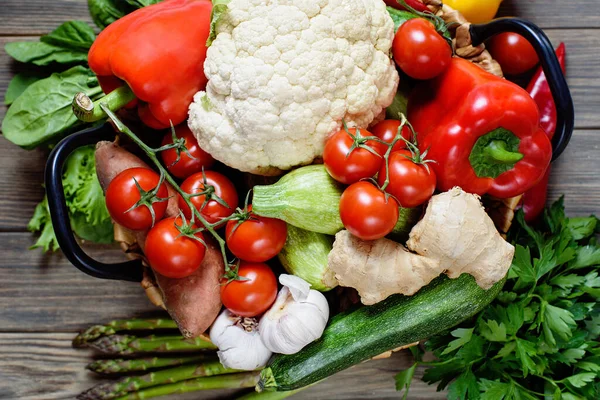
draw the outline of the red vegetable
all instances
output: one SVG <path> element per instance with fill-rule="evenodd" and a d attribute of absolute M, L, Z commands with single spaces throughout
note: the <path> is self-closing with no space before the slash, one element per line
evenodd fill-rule
<path fill-rule="evenodd" d="M 420 205 L 429 200 L 435 191 L 436 185 L 436 177 L 432 168 L 428 165 L 413 161 L 413 156 L 409 150 L 403 150 L 391 153 L 389 159 L 389 184 L 385 190 L 390 194 L 394 196 L 402 208 L 412 208 Z M 386 179 L 386 168 L 384 164 L 381 169 L 378 176 L 378 184 L 383 187 Z"/>
<path fill-rule="evenodd" d="M 422 1 L 418 0 L 405 0 L 405 3 L 410 7 L 411 7 L 417 11 L 424 12 L 428 12 L 429 10 L 425 4 Z M 389 6 L 397 9 L 401 9 L 403 10 L 406 8 L 400 4 L 399 4 L 397 0 L 384 0 L 385 4 Z"/>
<path fill-rule="evenodd" d="M 172 217 L 163 220 L 156 224 L 149 232 L 145 242 L 145 254 L 151 267 L 156 271 L 162 275 L 171 278 L 184 278 L 195 272 L 202 263 L 204 259 L 206 249 L 204 244 L 198 240 L 203 241 L 203 236 L 200 232 L 193 234 L 199 240 L 184 236 L 178 227 L 183 225 L 180 217 Z"/>
<path fill-rule="evenodd" d="M 491 74 L 464 59 L 454 58 L 447 70 L 435 79 L 417 86 L 409 100 L 409 119 L 418 134 L 418 142 L 422 152 L 428 150 L 428 158 L 434 160 L 429 166 L 436 172 L 438 189 L 444 192 L 457 185 L 467 192 L 481 195 L 487 193 L 500 198 L 510 198 L 524 193 L 541 180 L 551 160 L 552 150 L 550 141 L 539 124 L 539 112 L 537 106 L 526 91 L 514 84 Z"/>
<path fill-rule="evenodd" d="M 398 204 L 394 199 L 385 195 L 381 190 L 371 183 L 366 181 L 362 181 L 353 184 L 346 189 L 342 195 L 340 202 L 340 217 L 346 229 L 355 236 L 365 240 L 374 240 L 382 238 L 392 231 L 399 217 Z"/>
<path fill-rule="evenodd" d="M 253 263 L 241 261 L 237 272 L 238 276 L 246 279 L 240 280 L 234 280 L 227 282 L 226 278 L 223 279 L 221 289 L 221 300 L 224 306 L 234 314 L 244 317 L 254 317 L 260 315 L 270 308 L 277 296 L 277 280 L 273 272 L 267 264 L 261 263 Z"/>
<path fill-rule="evenodd" d="M 160 221 L 164 215 L 168 204 L 167 200 L 168 196 L 167 186 L 163 183 L 152 197 L 152 193 L 156 188 L 160 180 L 160 175 L 148 168 L 131 168 L 123 171 L 111 180 L 106 191 L 106 206 L 113 220 L 126 228 L 133 230 L 147 230 L 156 222 Z M 153 209 L 154 217 L 153 217 L 149 207 Z M 143 194 L 144 199 L 140 202 Z"/>
<path fill-rule="evenodd" d="M 226 176 L 214 171 L 203 171 L 195 174 L 187 178 L 181 185 L 181 189 L 188 194 L 203 194 L 192 197 L 191 202 L 200 212 L 209 223 L 215 223 L 233 214 L 238 205 L 238 195 L 234 185 Z M 179 195 L 179 206 L 188 220 L 192 213 L 186 202 Z"/>
<path fill-rule="evenodd" d="M 386 142 L 390 144 L 392 143 L 396 136 L 401 123 L 399 120 L 394 120 L 388 119 L 380 122 L 371 128 L 373 135 Z M 407 140 L 412 140 L 412 133 L 407 125 L 405 125 L 402 130 L 402 136 Z M 398 151 L 406 148 L 405 142 L 400 140 L 393 147 L 392 151 Z"/>
<path fill-rule="evenodd" d="M 276 256 L 284 246 L 287 238 L 287 226 L 285 222 L 277 219 L 258 216 L 251 213 L 251 205 L 247 208 L 249 213 L 247 219 L 241 220 L 232 219 L 227 222 L 225 236 L 227 245 L 231 252 L 238 258 L 246 261 L 255 262 L 264 262 Z"/>
<path fill-rule="evenodd" d="M 347 129 L 344 127 L 328 139 L 325 145 L 323 156 L 323 161 L 327 170 L 332 177 L 339 182 L 346 184 L 352 184 L 362 179 L 371 177 L 377 173 L 383 161 L 382 155 L 386 152 L 385 145 L 372 140 L 365 140 L 363 139 L 372 135 L 369 131 L 353 128 Z"/>
<path fill-rule="evenodd" d="M 205 87 L 207 81 L 203 69 L 207 49 L 205 44 L 209 34 L 212 5 L 209 0 L 166 0 L 160 3 L 139 9 L 111 24 L 101 32 L 90 49 L 88 57 L 89 66 L 96 75 L 106 94 L 126 83 L 139 101 L 138 112 L 140 117 L 145 124 L 156 129 L 162 129 L 182 123 L 187 117 L 188 108 L 193 99 L 194 94 Z"/>
<path fill-rule="evenodd" d="M 540 113 L 540 125 L 545 131 L 549 138 L 552 139 L 555 133 L 557 120 L 556 109 L 549 85 L 542 68 L 540 67 L 529 84 L 527 90 L 538 106 Z M 542 212 L 546 204 L 547 196 L 547 190 L 550 172 L 550 166 L 543 178 L 539 183 L 524 194 L 522 201 L 522 205 L 525 215 L 526 222 L 534 221 Z M 555 52 L 564 73 L 566 72 L 566 47 L 562 42 Z"/>
<path fill-rule="evenodd" d="M 488 43 L 488 49 L 495 60 L 501 65 L 503 72 L 509 75 L 517 75 L 522 74 L 530 70 L 539 63 L 539 59 L 535 50 L 531 44 L 523 37 L 515 33 L 508 32 L 495 35 Z"/>
<path fill-rule="evenodd" d="M 433 24 L 425 19 L 421 18 L 416 18 L 408 21 L 401 25 L 395 35 L 392 50 L 394 59 L 396 63 L 406 74 L 415 79 L 426 80 L 434 78 L 444 71 L 448 66 L 452 57 L 452 50 L 449 44 L 436 30 Z"/>
<path fill-rule="evenodd" d="M 201 149 L 188 126 L 184 123 L 175 128 L 176 137 L 185 141 L 184 145 L 188 152 L 179 151 L 179 161 L 176 148 L 163 151 L 160 154 L 163 162 L 165 166 L 171 174 L 179 178 L 184 179 L 197 172 L 201 172 L 203 168 L 208 169 L 214 164 L 215 160 L 210 154 Z M 162 146 L 168 145 L 173 143 L 173 136 L 170 129 L 165 135 L 162 142 Z"/>

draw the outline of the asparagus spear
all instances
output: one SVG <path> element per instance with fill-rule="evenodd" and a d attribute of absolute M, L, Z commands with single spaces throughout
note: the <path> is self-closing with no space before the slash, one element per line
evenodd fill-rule
<path fill-rule="evenodd" d="M 128 393 L 151 387 L 188 380 L 195 378 L 234 373 L 239 371 L 223 367 L 219 361 L 214 361 L 203 364 L 179 366 L 179 367 L 157 371 L 141 376 L 125 377 L 116 381 L 104 383 L 96 386 L 80 394 L 77 398 L 79 400 L 107 400 L 119 397 L 124 396 Z"/>
<path fill-rule="evenodd" d="M 72 343 L 74 347 L 84 347 L 90 342 L 95 340 L 102 336 L 115 334 L 116 332 L 129 331 L 154 330 L 159 329 L 177 329 L 176 323 L 170 319 L 132 319 L 128 320 L 114 320 L 104 325 L 96 325 L 89 328 L 75 337 Z"/>
<path fill-rule="evenodd" d="M 138 337 L 131 335 L 117 335 L 103 336 L 89 343 L 89 347 L 108 354 L 117 354 L 126 355 L 153 352 L 163 353 L 174 352 L 191 352 L 201 350 L 213 350 L 217 348 L 211 342 L 201 338 L 195 338 L 187 339 L 180 335 L 174 336 L 159 336 L 153 335 L 145 337 Z"/>
<path fill-rule="evenodd" d="M 207 356 L 202 354 L 197 355 L 171 358 L 160 357 L 156 357 L 133 359 L 102 359 L 94 361 L 86 366 L 87 369 L 96 373 L 105 375 L 124 374 L 131 372 L 135 372 L 167 367 L 172 367 L 186 364 L 195 363 L 206 360 Z"/>
<path fill-rule="evenodd" d="M 173 394 L 181 394 L 200 390 L 219 389 L 229 389 L 254 387 L 258 382 L 261 371 L 241 373 L 208 377 L 204 377 L 168 384 L 157 386 L 136 392 L 127 394 L 115 400 L 138 400 Z"/>

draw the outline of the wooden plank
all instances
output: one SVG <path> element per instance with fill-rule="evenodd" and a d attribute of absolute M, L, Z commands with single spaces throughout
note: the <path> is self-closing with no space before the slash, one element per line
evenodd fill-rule
<path fill-rule="evenodd" d="M 574 1 L 552 0 L 504 0 L 500 9 L 499 16 L 516 16 L 534 21 L 538 25 L 543 28 L 583 28 L 600 27 L 600 13 L 597 0 L 580 0 Z"/>
<path fill-rule="evenodd" d="M 71 348 L 71 343 L 74 333 L 0 333 L 0 398 L 29 400 L 40 399 L 71 399 L 81 392 L 105 380 L 86 370 L 85 365 L 90 362 L 94 354 L 91 350 Z M 367 362 L 344 371 L 317 385 L 295 395 L 294 399 L 328 400 L 333 398 L 340 399 L 363 399 L 367 398 L 386 399 L 398 399 L 398 394 L 395 390 L 393 377 L 397 372 L 410 366 L 412 362 L 411 354 L 407 351 L 394 354 L 393 358 Z M 410 393 L 410 399 L 418 400 L 441 399 L 445 398 L 444 393 L 436 393 L 434 388 L 419 380 L 424 370 L 418 368 Z M 210 399 L 231 399 L 240 391 L 206 391 L 174 396 L 164 397 L 165 400 Z"/>
<path fill-rule="evenodd" d="M 139 284 L 124 282 L 101 280 L 89 276 L 75 269 L 60 252 L 45 254 L 39 249 L 28 251 L 28 247 L 35 241 L 31 233 L 0 233 L 0 253 L 2 257 L 0 264 L 0 308 L 0 331 L 56 331 L 79 330 L 89 325 L 110 319 L 130 317 L 156 312 L 157 308 L 150 304 Z M 112 262 L 125 260 L 118 246 L 91 246 L 89 254 L 101 261 Z"/>
<path fill-rule="evenodd" d="M 47 33 L 55 28 L 61 23 L 70 20 L 83 20 L 93 25 L 90 18 L 86 0 L 30 0 L 26 1 L 18 0 L 3 0 L 0 15 L 0 35 L 41 35 Z"/>

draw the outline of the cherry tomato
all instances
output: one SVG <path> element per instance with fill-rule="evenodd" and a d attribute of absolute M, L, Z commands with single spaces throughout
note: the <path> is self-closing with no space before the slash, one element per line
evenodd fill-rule
<path fill-rule="evenodd" d="M 226 176 L 214 171 L 204 171 L 204 175 L 202 172 L 194 174 L 186 179 L 181 185 L 181 189 L 185 192 L 189 194 L 199 193 L 205 191 L 211 192 L 222 199 L 226 203 L 228 207 L 220 203 L 213 199 L 208 201 L 203 209 L 202 206 L 206 198 L 209 193 L 193 197 L 191 199 L 192 204 L 197 208 L 209 223 L 215 223 L 231 215 L 236 209 L 238 205 L 238 197 L 237 192 L 232 182 Z M 178 201 L 179 206 L 187 218 L 191 218 L 191 211 L 187 204 L 180 195 Z M 206 178 L 206 185 L 204 182 L 204 177 Z"/>
<path fill-rule="evenodd" d="M 501 66 L 504 73 L 508 75 L 518 75 L 529 71 L 539 63 L 539 59 L 535 50 L 531 44 L 523 37 L 515 33 L 503 33 L 495 36 L 488 42 L 488 48 L 493 57 Z"/>
<path fill-rule="evenodd" d="M 163 220 L 158 223 L 149 231 L 145 244 L 145 254 L 152 269 L 160 274 L 170 278 L 183 278 L 190 275 L 199 268 L 204 259 L 206 249 L 204 244 L 199 241 L 186 236 L 182 236 L 180 231 L 176 226 L 182 226 L 182 221 L 180 217 L 171 217 Z M 199 232 L 194 235 L 199 239 L 203 240 L 203 234 Z"/>
<path fill-rule="evenodd" d="M 236 257 L 246 261 L 255 262 L 264 262 L 276 256 L 284 246 L 287 238 L 287 227 L 286 222 L 276 219 L 258 216 L 254 214 L 250 214 L 250 218 L 242 222 L 235 220 L 228 221 L 226 228 L 226 242 L 230 250 Z M 251 205 L 248 210 L 251 211 Z"/>
<path fill-rule="evenodd" d="M 401 125 L 400 121 L 396 120 L 383 120 L 371 128 L 373 135 L 384 141 L 388 143 L 392 143 L 397 134 L 398 129 Z M 412 138 L 412 133 L 409 127 L 406 124 L 403 128 L 401 133 L 404 138 L 405 139 L 410 141 Z M 396 151 L 401 150 L 406 148 L 405 141 L 400 140 L 393 147 L 392 151 Z"/>
<path fill-rule="evenodd" d="M 185 145 L 190 155 L 194 158 L 190 158 L 185 152 L 181 151 L 179 161 L 177 161 L 177 154 L 176 149 L 170 149 L 161 152 L 161 157 L 165 166 L 171 174 L 179 178 L 184 179 L 195 173 L 211 167 L 215 161 L 211 155 L 200 148 L 192 132 L 186 124 L 182 124 L 175 128 L 176 137 L 185 139 Z M 165 135 L 162 141 L 162 146 L 168 145 L 173 143 L 172 132 L 169 130 Z"/>
<path fill-rule="evenodd" d="M 422 204 L 431 198 L 435 190 L 436 184 L 436 177 L 433 169 L 422 164 L 417 164 L 404 156 L 412 157 L 411 153 L 407 150 L 400 151 L 391 153 L 389 159 L 389 184 L 385 190 L 394 196 L 398 201 L 402 207 L 411 208 Z M 386 178 L 385 164 L 379 172 L 378 181 L 379 185 L 383 185 Z"/>
<path fill-rule="evenodd" d="M 383 162 L 381 155 L 385 153 L 386 149 L 384 145 L 375 141 L 366 141 L 364 144 L 374 150 L 378 154 L 373 154 L 369 150 L 357 147 L 350 152 L 354 142 L 354 139 L 343 128 L 328 139 L 324 148 L 323 159 L 326 168 L 330 175 L 336 180 L 344 184 L 351 184 L 365 178 L 369 178 L 376 174 Z M 359 134 L 363 137 L 373 136 L 370 132 L 361 129 Z M 356 128 L 347 129 L 352 135 L 356 136 L 358 132 Z"/>
<path fill-rule="evenodd" d="M 267 264 L 241 261 L 239 266 L 238 273 L 239 277 L 247 278 L 244 280 L 234 280 L 228 283 L 224 278 L 221 288 L 221 300 L 224 306 L 234 314 L 244 317 L 255 317 L 267 311 L 275 301 L 277 294 L 277 280 L 273 272 Z"/>
<path fill-rule="evenodd" d="M 422 18 L 416 18 L 408 21 L 401 25 L 395 36 L 392 47 L 394 60 L 399 67 L 408 75 L 413 78 L 423 80 L 431 79 L 437 76 L 447 68 L 452 58 L 452 49 L 448 43 L 436 30 L 432 23 Z"/>
<path fill-rule="evenodd" d="M 132 209 L 133 206 L 141 199 L 140 192 L 135 183 L 136 181 L 145 192 L 151 192 L 158 184 L 160 180 L 160 176 L 152 170 L 147 168 L 133 168 L 120 172 L 110 183 L 106 192 L 106 206 L 113 220 L 126 228 L 133 230 L 145 230 L 150 228 L 153 224 L 152 215 L 147 205 L 142 205 Z M 152 202 L 152 207 L 155 215 L 154 222 L 158 222 L 163 217 L 167 207 L 167 201 Z M 157 193 L 157 197 L 164 199 L 168 197 L 168 191 L 166 186 L 163 182 Z"/>
<path fill-rule="evenodd" d="M 392 231 L 399 217 L 398 203 L 391 197 L 386 198 L 386 196 L 381 190 L 371 183 L 366 181 L 362 181 L 353 184 L 346 189 L 342 195 L 340 202 L 340 216 L 345 227 L 352 234 L 364 240 L 375 240 L 384 237 Z"/>

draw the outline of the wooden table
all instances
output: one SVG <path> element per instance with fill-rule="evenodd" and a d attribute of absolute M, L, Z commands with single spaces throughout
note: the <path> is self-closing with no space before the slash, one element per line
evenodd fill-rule
<path fill-rule="evenodd" d="M 95 383 L 95 377 L 83 369 L 91 354 L 86 351 L 72 349 L 70 344 L 75 332 L 89 325 L 117 318 L 151 315 L 156 310 L 149 304 L 138 284 L 104 281 L 88 277 L 71 266 L 60 253 L 44 254 L 39 250 L 27 250 L 36 238 L 25 228 L 35 206 L 43 196 L 42 184 L 45 153 L 38 150 L 29 152 L 18 148 L 0 138 L 0 399 L 68 399 Z M 598 160 L 600 141 L 600 13 L 597 0 L 505 0 L 502 15 L 516 15 L 532 20 L 545 29 L 554 44 L 566 41 L 568 52 L 568 78 L 575 101 L 576 113 L 576 132 L 568 149 L 554 167 L 550 190 L 551 200 L 565 193 L 568 214 L 600 214 L 600 164 Z M 61 22 L 71 19 L 90 21 L 85 0 L 3 0 L 0 5 L 0 46 L 11 41 L 32 39 L 51 30 Z M 400 353 L 390 359 L 366 363 L 339 374 L 300 394 L 295 398 L 318 399 L 332 399 L 397 398 L 393 377 L 396 372 L 408 366 L 411 362 L 409 354 Z M 0 92 L 4 92 L 12 75 L 29 67 L 14 62 L 0 49 Z M 409 399 L 444 399 L 443 394 L 415 379 Z M 92 254 L 108 261 L 123 258 L 115 247 L 93 247 Z M 0 104 L 0 120 L 7 109 Z M 200 394 L 192 394 L 183 398 L 199 398 Z"/>

